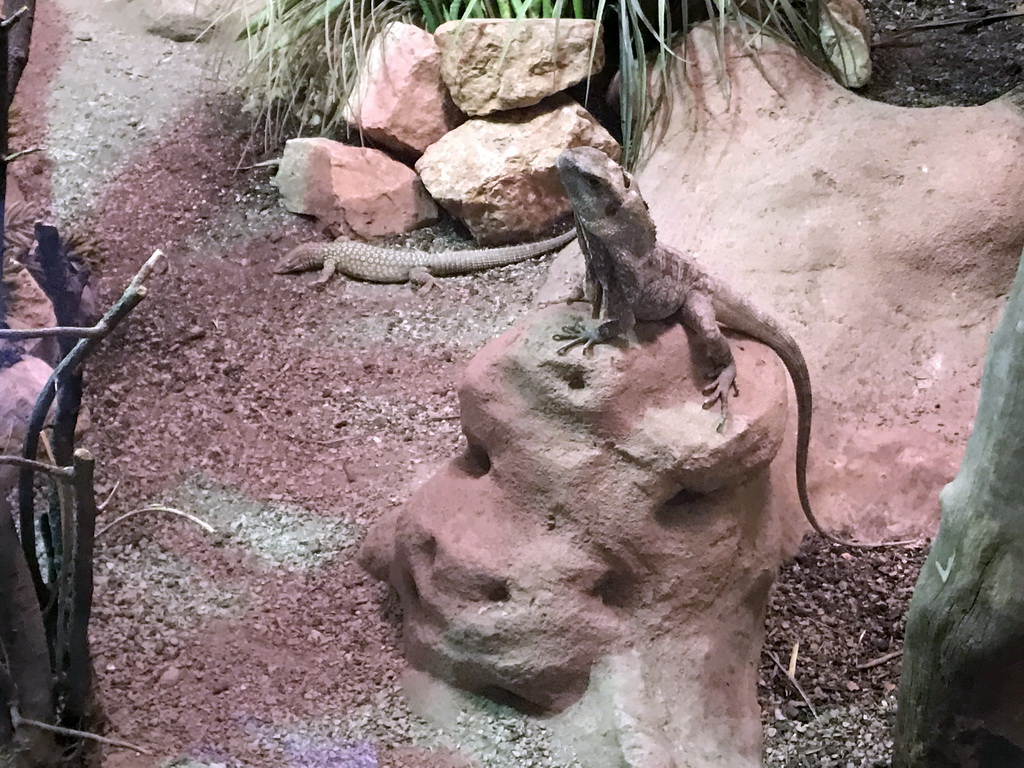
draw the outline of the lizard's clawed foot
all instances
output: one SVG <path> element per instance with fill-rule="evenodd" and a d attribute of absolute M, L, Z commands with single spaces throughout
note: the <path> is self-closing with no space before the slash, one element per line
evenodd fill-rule
<path fill-rule="evenodd" d="M 580 324 L 562 327 L 562 332 L 553 336 L 555 341 L 567 341 L 569 342 L 556 350 L 557 354 L 564 355 L 575 346 L 583 345 L 583 354 L 588 355 L 592 354 L 593 346 L 604 340 L 599 328 L 588 328 Z"/>
<path fill-rule="evenodd" d="M 731 362 L 720 371 L 710 374 L 709 378 L 713 379 L 712 383 L 702 389 L 702 393 L 706 396 L 702 407 L 706 410 L 711 408 L 717 403 L 721 404 L 722 418 L 717 428 L 717 432 L 724 432 L 728 415 L 728 399 L 730 395 L 739 395 L 738 388 L 735 382 L 736 372 L 735 362 Z"/>

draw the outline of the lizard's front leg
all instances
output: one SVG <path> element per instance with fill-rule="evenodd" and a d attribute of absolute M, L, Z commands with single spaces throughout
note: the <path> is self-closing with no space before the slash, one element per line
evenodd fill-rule
<path fill-rule="evenodd" d="M 701 290 L 694 290 L 689 292 L 679 313 L 683 323 L 696 333 L 699 342 L 713 366 L 712 371 L 707 375 L 712 382 L 702 389 L 705 399 L 703 407 L 708 410 L 717 402 L 721 403 L 722 419 L 718 427 L 719 432 L 724 430 L 728 413 L 728 399 L 731 394 L 738 395 L 738 388 L 735 382 L 736 372 L 735 361 L 728 341 L 723 334 L 716 318 L 711 296 Z"/>
<path fill-rule="evenodd" d="M 337 260 L 329 255 L 325 256 L 322 270 L 319 276 L 313 282 L 314 285 L 319 285 L 326 284 L 333 276 L 337 270 Z"/>

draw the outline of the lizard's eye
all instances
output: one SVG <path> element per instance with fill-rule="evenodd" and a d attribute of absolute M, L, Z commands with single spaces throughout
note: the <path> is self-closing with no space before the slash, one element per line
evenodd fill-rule
<path fill-rule="evenodd" d="M 600 180 L 596 176 L 590 175 L 585 178 L 590 188 L 595 189 L 600 185 Z"/>

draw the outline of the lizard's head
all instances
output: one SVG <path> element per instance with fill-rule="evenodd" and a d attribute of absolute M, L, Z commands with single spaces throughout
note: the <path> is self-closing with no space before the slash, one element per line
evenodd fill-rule
<path fill-rule="evenodd" d="M 656 229 L 647 207 L 632 176 L 607 154 L 593 147 L 575 147 L 564 150 L 555 161 L 559 176 L 572 204 L 577 221 L 598 237 L 622 236 L 628 233 L 642 234 L 652 237 Z"/>
<path fill-rule="evenodd" d="M 318 243 L 303 243 L 292 249 L 274 265 L 273 270 L 274 274 L 284 274 L 307 271 L 318 268 L 323 265 L 323 253 L 326 243 L 316 242 Z"/>

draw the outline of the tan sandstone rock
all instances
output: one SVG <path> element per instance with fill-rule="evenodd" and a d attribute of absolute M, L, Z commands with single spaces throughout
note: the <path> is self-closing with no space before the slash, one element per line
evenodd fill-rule
<path fill-rule="evenodd" d="M 482 116 L 500 111 L 531 106 L 581 81 L 602 68 L 604 63 L 603 38 L 598 24 L 595 44 L 595 22 L 586 20 L 523 19 L 519 20 L 473 19 L 444 23 L 434 33 L 442 52 L 441 73 L 455 103 L 467 115 Z"/>
<path fill-rule="evenodd" d="M 472 119 L 447 134 L 428 149 L 415 165 L 424 185 L 438 202 L 466 225 L 480 243 L 499 244 L 537 238 L 547 233 L 553 224 L 569 214 L 570 206 L 555 170 L 555 159 L 562 150 L 571 146 L 596 146 L 614 157 L 620 154 L 618 143 L 581 106 L 562 95 L 530 108 L 502 113 L 489 118 Z"/>
<path fill-rule="evenodd" d="M 637 178 L 665 243 L 694 254 L 705 268 L 781 319 L 804 349 L 815 390 L 815 422 L 810 459 L 811 498 L 823 523 L 834 529 L 851 529 L 864 541 L 934 532 L 938 492 L 954 476 L 974 416 L 984 349 L 1024 247 L 1024 114 L 1002 99 L 978 107 L 910 109 L 865 100 L 847 91 L 784 46 L 765 42 L 758 65 L 740 54 L 735 39 L 728 41 L 728 96 L 721 86 L 714 30 L 700 26 L 688 40 L 686 77 L 679 77 L 673 108 L 653 135 L 657 140 Z"/>
<path fill-rule="evenodd" d="M 412 170 L 378 150 L 349 146 L 323 138 L 301 138 L 288 140 L 274 183 L 280 191 L 286 208 L 293 212 L 317 217 L 335 236 L 370 238 L 405 232 L 435 221 L 438 216 L 437 208 Z"/>
<path fill-rule="evenodd" d="M 144 0 L 140 5 L 146 20 L 147 30 L 152 34 L 178 42 L 189 42 L 207 39 L 217 24 L 232 7 L 226 0 Z"/>
<path fill-rule="evenodd" d="M 417 157 L 431 144 L 465 120 L 452 101 L 440 75 L 441 54 L 433 35 L 414 25 L 393 22 L 381 35 L 361 71 L 360 82 L 355 91 L 351 107 L 346 110 L 346 119 L 373 141 L 403 155 Z"/>
<path fill-rule="evenodd" d="M 559 716 L 544 723 L 564 736 L 592 768 L 632 766 L 759 767 L 761 723 L 756 699 L 757 666 L 768 590 L 777 567 L 798 539 L 797 508 L 771 504 L 769 464 L 785 432 L 786 374 L 769 349 L 747 339 L 735 341 L 740 395 L 733 401 L 726 430 L 718 433 L 719 413 L 702 409 L 703 370 L 681 325 L 644 329 L 641 342 L 598 347 L 589 358 L 576 349 L 558 356 L 554 333 L 590 312 L 580 306 L 551 308 L 531 316 L 482 349 L 467 367 L 459 392 L 466 451 L 424 484 L 403 508 L 393 511 L 372 528 L 359 556 L 366 567 L 398 589 L 403 611 L 405 653 L 414 666 L 469 690 L 515 700 Z"/>

